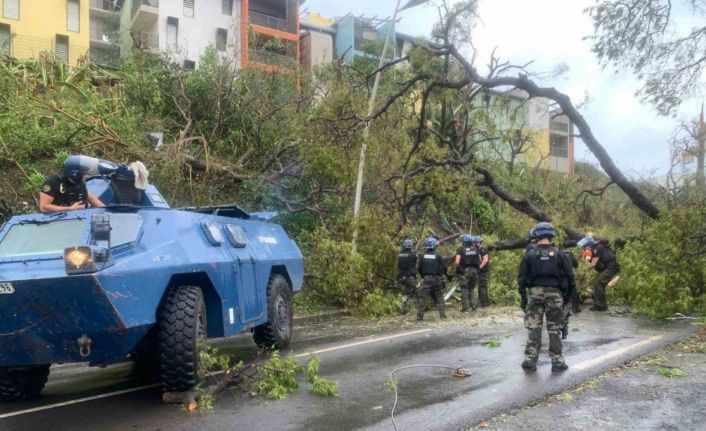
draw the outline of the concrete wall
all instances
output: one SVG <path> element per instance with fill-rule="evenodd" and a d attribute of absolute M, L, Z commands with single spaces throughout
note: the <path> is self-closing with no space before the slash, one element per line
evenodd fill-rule
<path fill-rule="evenodd" d="M 302 61 L 302 68 L 308 72 L 312 72 L 318 65 L 328 64 L 332 62 L 334 53 L 333 38 L 331 34 L 311 30 L 301 39 Z"/>
<path fill-rule="evenodd" d="M 12 37 L 11 55 L 20 59 L 37 58 L 41 51 L 53 52 L 57 34 L 67 36 L 69 40 L 69 65 L 76 65 L 80 56 L 86 56 L 89 50 L 89 0 L 80 0 L 79 4 L 80 12 L 80 23 L 79 32 L 67 32 L 67 11 L 66 0 L 20 0 L 19 20 L 9 19 L 2 16 L 2 5 L 0 5 L 0 23 L 9 25 Z M 0 0 L 1 4 L 5 0 Z"/>
<path fill-rule="evenodd" d="M 157 23 L 159 38 L 159 50 L 166 52 L 167 48 L 166 33 L 168 17 L 178 18 L 178 46 L 177 51 L 168 53 L 180 64 L 185 60 L 190 60 L 198 63 L 200 57 L 211 44 L 215 47 L 216 28 L 228 29 L 228 35 L 226 55 L 239 65 L 240 51 L 240 2 L 235 0 L 232 15 L 223 15 L 221 0 L 197 0 L 195 3 L 194 18 L 184 16 L 183 0 L 160 0 L 159 11 L 159 17 Z"/>

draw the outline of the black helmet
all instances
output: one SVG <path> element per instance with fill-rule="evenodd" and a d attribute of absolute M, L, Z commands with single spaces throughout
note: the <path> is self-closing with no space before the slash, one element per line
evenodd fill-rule
<path fill-rule="evenodd" d="M 84 174 L 89 174 L 93 172 L 98 172 L 97 165 L 99 160 L 90 157 L 78 155 L 71 155 L 65 159 L 63 169 L 64 176 L 75 183 L 80 182 Z"/>
<path fill-rule="evenodd" d="M 553 226 L 548 222 L 541 222 L 536 224 L 533 230 L 533 236 L 537 238 L 553 238 L 556 236 L 556 232 Z"/>

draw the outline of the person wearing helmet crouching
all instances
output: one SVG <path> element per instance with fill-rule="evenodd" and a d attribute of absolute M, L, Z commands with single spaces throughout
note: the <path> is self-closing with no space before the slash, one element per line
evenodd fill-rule
<path fill-rule="evenodd" d="M 589 265 L 588 270 L 595 270 L 599 273 L 597 278 L 593 287 L 593 299 L 594 305 L 588 310 L 601 312 L 609 310 L 606 299 L 606 289 L 609 285 L 617 276 L 620 271 L 620 267 L 615 254 L 610 248 L 606 241 L 599 241 L 591 237 L 587 237 L 579 242 L 579 246 L 588 251 L 591 259 Z"/>
<path fill-rule="evenodd" d="M 440 318 L 446 319 L 443 287 L 444 283 L 442 277 L 447 272 L 447 266 L 442 256 L 436 250 L 438 243 L 437 239 L 433 237 L 428 237 L 424 243 L 425 250 L 418 260 L 417 267 L 418 272 L 423 279 L 417 305 L 417 321 L 422 321 L 430 295 L 434 295 L 437 303 Z"/>
<path fill-rule="evenodd" d="M 85 209 L 89 205 L 95 207 L 103 207 L 105 206 L 101 200 L 88 191 L 85 183 L 90 173 L 94 171 L 91 166 L 87 161 L 89 158 L 82 156 L 70 156 L 65 160 L 62 174 L 48 175 L 41 189 L 39 196 L 39 208 L 42 213 Z"/>
<path fill-rule="evenodd" d="M 403 295 L 402 299 L 401 314 L 407 314 L 408 308 L 414 304 L 417 298 L 417 286 L 416 269 L 418 257 L 417 253 L 413 249 L 414 244 L 411 239 L 405 239 L 402 243 L 402 249 L 398 257 L 398 280 L 402 287 L 402 291 Z"/>
<path fill-rule="evenodd" d="M 522 368 L 529 370 L 535 370 L 541 346 L 543 320 L 545 315 L 547 320 L 547 330 L 549 337 L 549 353 L 552 363 L 552 371 L 560 371 L 568 368 L 563 357 L 561 335 L 563 324 L 563 297 L 569 297 L 575 286 L 574 274 L 572 265 L 563 253 L 550 242 L 557 235 L 552 225 L 546 222 L 540 222 L 535 227 L 533 233 L 537 240 L 537 246 L 526 253 L 521 262 L 518 277 L 519 289 L 522 301 L 522 308 L 526 311 L 525 318 L 525 326 L 528 330 L 528 336 Z M 566 291 L 562 292 L 562 281 L 566 277 Z"/>

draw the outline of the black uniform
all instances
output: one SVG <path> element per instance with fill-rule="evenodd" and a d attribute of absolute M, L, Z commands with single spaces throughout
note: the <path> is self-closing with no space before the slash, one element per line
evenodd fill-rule
<path fill-rule="evenodd" d="M 476 309 L 475 296 L 475 289 L 478 282 L 478 277 L 479 267 L 481 260 L 481 251 L 473 245 L 465 245 L 457 250 L 457 254 L 460 258 L 459 267 L 458 269 L 461 276 L 460 286 L 462 303 L 461 311 L 467 311 L 469 308 Z"/>
<path fill-rule="evenodd" d="M 418 272 L 423 279 L 422 286 L 419 295 L 417 306 L 417 320 L 422 321 L 430 295 L 434 295 L 438 307 L 440 318 L 446 318 L 443 287 L 444 285 L 442 277 L 446 272 L 447 266 L 442 256 L 434 250 L 427 250 L 418 258 L 417 268 Z"/>
<path fill-rule="evenodd" d="M 409 302 L 413 303 L 417 298 L 417 288 L 416 269 L 418 257 L 417 253 L 411 250 L 403 250 L 398 256 L 398 279 L 402 287 L 403 293 L 403 298 L 401 310 L 401 314 L 406 314 L 408 310 Z"/>
<path fill-rule="evenodd" d="M 488 293 L 488 288 L 490 276 L 490 266 L 489 261 L 484 267 L 479 269 L 478 275 L 479 299 L 479 305 L 482 307 L 486 307 L 490 305 Z M 481 245 L 479 249 L 481 261 L 485 256 L 489 257 L 489 253 L 486 247 Z"/>
<path fill-rule="evenodd" d="M 54 174 L 47 177 L 42 187 L 41 191 L 46 194 L 54 198 L 52 204 L 63 206 L 70 206 L 78 202 L 88 203 L 88 193 L 86 185 L 82 180 L 74 184 L 62 175 L 58 175 Z"/>
<path fill-rule="evenodd" d="M 620 269 L 616 256 L 613 252 L 607 245 L 599 243 L 592 249 L 592 258 L 598 258 L 598 262 L 595 269 L 599 274 L 594 285 L 594 306 L 599 310 L 607 310 L 607 302 L 605 296 L 606 287 L 613 277 L 619 273 Z"/>

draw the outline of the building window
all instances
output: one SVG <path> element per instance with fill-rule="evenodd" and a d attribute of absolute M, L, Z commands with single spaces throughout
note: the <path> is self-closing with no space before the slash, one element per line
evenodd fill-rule
<path fill-rule="evenodd" d="M 231 16 L 232 15 L 233 5 L 233 0 L 222 0 L 222 14 L 225 15 Z"/>
<path fill-rule="evenodd" d="M 196 0 L 183 0 L 184 16 L 187 17 L 194 18 L 195 1 Z"/>
<path fill-rule="evenodd" d="M 0 24 L 0 55 L 4 55 L 8 56 L 11 55 L 11 29 L 9 25 L 4 24 Z"/>
<path fill-rule="evenodd" d="M 3 0 L 3 17 L 5 18 L 19 20 L 19 11 L 20 7 L 19 2 L 21 0 Z"/>
<path fill-rule="evenodd" d="M 224 51 L 226 50 L 227 42 L 227 31 L 228 30 L 219 28 L 217 29 L 216 30 L 216 49 L 219 51 Z"/>
<path fill-rule="evenodd" d="M 568 152 L 569 146 L 568 137 L 551 134 L 550 139 L 550 155 L 557 157 L 568 158 Z"/>
<path fill-rule="evenodd" d="M 67 9 L 67 31 L 74 32 L 80 32 L 80 9 L 79 0 L 67 0 Z"/>
<path fill-rule="evenodd" d="M 55 44 L 55 52 L 56 56 L 64 62 L 68 64 L 69 58 L 69 40 L 68 36 L 62 35 L 56 35 Z"/>
<path fill-rule="evenodd" d="M 173 17 L 168 17 L 167 21 L 166 40 L 166 46 L 168 51 L 176 51 L 178 44 L 177 45 L 178 37 L 178 19 Z"/>
<path fill-rule="evenodd" d="M 196 64 L 194 61 L 190 60 L 184 60 L 183 63 L 183 68 L 186 70 L 195 70 Z"/>

